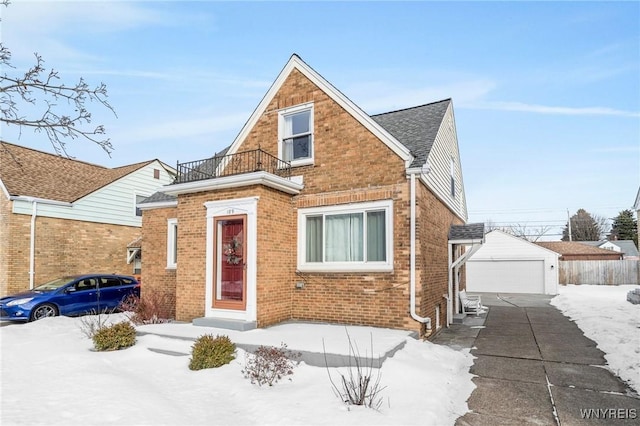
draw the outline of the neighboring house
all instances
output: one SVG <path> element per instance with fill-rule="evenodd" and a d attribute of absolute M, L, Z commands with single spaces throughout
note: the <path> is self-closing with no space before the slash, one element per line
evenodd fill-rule
<path fill-rule="evenodd" d="M 614 251 L 618 253 L 622 254 L 623 260 L 640 260 L 638 250 L 633 240 L 602 240 L 600 241 L 581 241 L 581 243 L 596 247 L 603 249 Z"/>
<path fill-rule="evenodd" d="M 565 241 L 555 241 L 553 242 L 537 242 L 536 244 L 560 254 L 560 260 L 563 261 L 586 260 L 618 260 L 622 259 L 622 254 L 614 251 L 603 249 L 574 241 L 573 242 Z"/>
<path fill-rule="evenodd" d="M 454 272 L 460 270 L 463 248 L 481 243 L 484 231 L 465 227 L 467 212 L 452 102 L 447 100 L 378 115 L 368 115 L 297 56 L 293 55 L 228 149 L 212 158 L 178 164 L 176 181 L 139 205 L 143 213 L 144 291 L 163 291 L 175 297 L 175 318 L 196 324 L 243 329 L 263 327 L 289 320 L 334 322 L 414 330 L 424 335 L 446 324 L 455 299 Z M 461 226 L 460 239 L 448 239 L 452 226 Z"/>
<path fill-rule="evenodd" d="M 140 250 L 135 243 L 141 234 L 142 216 L 136 204 L 173 180 L 174 170 L 157 160 L 153 160 L 112 169 L 47 153 L 0 141 L 0 296 L 28 289 L 36 285 L 64 274 L 100 272 L 130 274 L 138 273 Z"/>
<path fill-rule="evenodd" d="M 467 261 L 466 275 L 467 291 L 474 292 L 523 293 L 554 295 L 558 293 L 558 261 L 559 255 L 555 252 L 521 238 L 511 235 L 499 230 L 494 230 L 486 233 L 484 245 Z"/>

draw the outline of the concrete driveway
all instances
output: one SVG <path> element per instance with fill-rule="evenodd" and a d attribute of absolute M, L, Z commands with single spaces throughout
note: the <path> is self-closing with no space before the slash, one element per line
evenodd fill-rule
<path fill-rule="evenodd" d="M 465 324 L 456 324 L 436 336 L 434 343 L 444 344 L 459 349 L 467 347 L 476 358 L 470 372 L 477 376 L 473 380 L 477 387 L 468 400 L 470 412 L 459 418 L 455 425 L 559 425 L 640 424 L 640 397 L 605 367 L 606 361 L 594 342 L 586 337 L 575 324 L 549 303 L 552 296 L 486 293 L 481 295 L 483 304 L 488 307 L 488 312 L 479 318 L 467 317 Z"/>

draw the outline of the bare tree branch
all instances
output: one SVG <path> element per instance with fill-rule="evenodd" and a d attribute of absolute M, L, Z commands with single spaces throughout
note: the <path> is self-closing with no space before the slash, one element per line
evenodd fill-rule
<path fill-rule="evenodd" d="M 103 125 L 87 127 L 92 121 L 92 116 L 87 107 L 88 103 L 96 102 L 112 112 L 117 117 L 114 109 L 107 100 L 107 87 L 103 82 L 91 88 L 82 77 L 73 85 L 63 84 L 57 70 L 46 71 L 43 58 L 35 52 L 35 64 L 21 75 L 9 76 L 5 71 L 0 77 L 0 121 L 9 126 L 19 126 L 21 136 L 23 128 L 31 128 L 38 132 L 45 132 L 57 154 L 68 156 L 65 140 L 83 138 L 98 145 L 109 155 L 114 150 L 110 139 L 101 137 L 106 133 Z M 11 52 L 4 44 L 0 43 L 0 68 L 16 70 L 11 63 Z M 28 117 L 19 112 L 26 106 L 37 111 Z M 0 0 L 0 5 L 8 6 L 10 0 Z"/>

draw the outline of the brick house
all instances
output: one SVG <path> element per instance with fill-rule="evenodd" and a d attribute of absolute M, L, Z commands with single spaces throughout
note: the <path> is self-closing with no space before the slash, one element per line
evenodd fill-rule
<path fill-rule="evenodd" d="M 229 148 L 211 158 L 178 164 L 176 181 L 138 206 L 143 210 L 144 292 L 153 289 L 175 296 L 175 319 L 206 325 L 243 329 L 263 327 L 289 320 L 316 321 L 364 325 L 413 330 L 426 336 L 449 322 L 454 309 L 455 292 L 462 285 L 460 267 L 467 247 L 482 242 L 483 226 L 466 226 L 467 212 L 452 103 L 450 99 L 378 115 L 369 116 L 297 56 L 292 56 Z"/>
<path fill-rule="evenodd" d="M 26 290 L 46 281 L 67 274 L 101 272 L 131 274 L 140 272 L 140 246 L 138 240 L 141 234 L 142 212 L 136 209 L 136 204 L 173 180 L 175 170 L 157 160 L 153 160 L 112 169 L 47 153 L 0 141 L 0 296 Z"/>

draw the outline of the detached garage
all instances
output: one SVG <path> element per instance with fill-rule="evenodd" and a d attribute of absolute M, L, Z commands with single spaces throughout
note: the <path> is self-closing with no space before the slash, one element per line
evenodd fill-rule
<path fill-rule="evenodd" d="M 466 262 L 466 273 L 467 291 L 472 292 L 524 293 L 556 295 L 558 291 L 558 254 L 521 238 L 515 237 L 499 230 L 495 230 L 486 234 L 484 245 Z"/>

